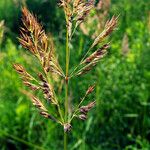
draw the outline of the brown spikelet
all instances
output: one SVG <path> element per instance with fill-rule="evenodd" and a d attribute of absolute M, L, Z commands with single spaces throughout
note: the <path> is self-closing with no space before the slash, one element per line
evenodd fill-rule
<path fill-rule="evenodd" d="M 80 107 L 80 112 L 84 112 L 83 111 L 87 113 L 89 110 L 90 112 L 90 108 L 91 110 L 95 105 L 96 101 L 92 101 L 94 102 L 90 102 L 88 105 Z"/>
<path fill-rule="evenodd" d="M 30 96 L 31 99 L 34 106 L 35 106 L 41 111 L 47 112 L 48 111 L 39 99 L 32 95 L 33 96 Z"/>
<path fill-rule="evenodd" d="M 88 71 L 89 71 L 95 67 L 100 60 L 107 54 L 107 49 L 109 48 L 109 44 L 108 43 L 104 45 L 103 46 L 93 53 L 88 57 L 84 60 L 83 60 L 81 64 L 85 65 L 77 72 L 77 75 L 82 75 L 88 73 Z"/>
<path fill-rule="evenodd" d="M 95 63 L 91 63 L 89 64 L 84 67 L 79 71 L 77 72 L 77 76 L 78 76 L 88 73 L 92 68 L 96 66 L 96 64 Z"/>
<path fill-rule="evenodd" d="M 66 24 L 68 32 L 69 39 L 71 37 L 72 29 L 72 16 L 73 14 L 72 9 L 70 4 L 70 0 L 66 0 L 65 2 L 65 0 L 61 0 L 61 6 L 63 6 L 65 14 L 66 20 Z"/>
<path fill-rule="evenodd" d="M 25 84 L 23 85 L 25 85 L 30 88 L 30 89 L 34 91 L 39 89 L 40 87 L 33 84 L 27 81 L 22 82 Z"/>
<path fill-rule="evenodd" d="M 13 66 L 15 70 L 19 73 L 23 81 L 24 85 L 25 85 L 30 88 L 30 89 L 34 91 L 40 89 L 40 87 L 39 86 L 32 83 L 30 82 L 33 80 L 35 80 L 33 76 L 30 75 L 22 65 L 18 64 L 14 64 Z"/>
<path fill-rule="evenodd" d="M 93 61 L 94 60 L 98 60 L 105 56 L 107 53 L 107 49 L 109 48 L 109 44 L 107 44 L 103 45 L 103 46 L 93 53 L 87 58 L 82 62 L 82 64 L 87 63 L 89 63 Z"/>
<path fill-rule="evenodd" d="M 45 78 L 40 72 L 39 75 L 38 73 L 39 79 L 43 82 L 41 84 L 45 99 L 53 104 L 56 104 L 53 91 L 52 88 Z"/>
<path fill-rule="evenodd" d="M 49 113 L 42 111 L 39 113 L 44 117 L 46 118 L 54 121 L 57 122 L 56 118 L 49 114 Z"/>
<path fill-rule="evenodd" d="M 22 65 L 18 64 L 14 64 L 13 66 L 14 68 L 23 78 L 31 80 L 32 78 L 32 77 L 26 70 Z"/>
<path fill-rule="evenodd" d="M 87 115 L 86 114 L 82 114 L 78 116 L 78 118 L 84 121 L 87 119 Z"/>
<path fill-rule="evenodd" d="M 74 2 L 74 12 L 76 15 L 77 16 L 73 19 L 76 20 L 76 27 L 83 22 L 86 17 L 89 13 L 90 11 L 94 6 L 94 0 L 89 0 L 88 2 L 78 1 L 78 0 Z"/>
<path fill-rule="evenodd" d="M 79 4 L 82 0 L 74 0 L 73 7 L 75 10 Z"/>
<path fill-rule="evenodd" d="M 48 113 L 48 111 L 39 99 L 32 95 L 30 97 L 34 106 L 36 106 L 39 110 L 41 115 L 46 118 L 50 119 L 57 122 L 57 120 L 52 116 Z"/>
<path fill-rule="evenodd" d="M 14 64 L 13 66 L 16 71 L 20 74 L 26 74 L 26 72 L 23 66 L 19 64 Z"/>
<path fill-rule="evenodd" d="M 79 117 L 78 118 L 82 120 L 86 120 L 87 119 L 87 115 L 90 110 L 95 106 L 95 101 L 92 101 L 94 102 L 90 102 L 88 105 L 84 106 L 81 106 L 79 109 L 81 114 L 77 116 Z"/>
<path fill-rule="evenodd" d="M 86 92 L 86 96 L 87 95 L 91 94 L 94 90 L 95 89 L 95 85 L 91 86 L 90 86 Z"/>
<path fill-rule="evenodd" d="M 109 20 L 106 22 L 105 27 L 102 33 L 100 34 L 99 35 L 94 41 L 91 47 L 92 48 L 101 42 L 104 38 L 110 34 L 111 34 L 111 33 L 115 28 L 117 24 L 118 20 L 118 17 L 113 16 L 111 19 L 112 20 Z"/>

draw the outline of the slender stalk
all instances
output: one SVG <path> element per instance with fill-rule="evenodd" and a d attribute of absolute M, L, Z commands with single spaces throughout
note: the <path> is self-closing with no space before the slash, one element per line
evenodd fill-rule
<path fill-rule="evenodd" d="M 69 68 L 69 64 L 70 54 L 69 43 L 69 39 L 68 30 L 66 30 L 66 70 L 65 85 L 65 123 L 69 122 L 68 121 L 68 105 L 69 107 L 68 98 L 68 83 L 69 77 L 68 79 Z M 67 133 L 64 132 L 64 150 L 67 150 Z"/>
<path fill-rule="evenodd" d="M 67 150 L 67 134 L 64 130 L 64 150 Z"/>

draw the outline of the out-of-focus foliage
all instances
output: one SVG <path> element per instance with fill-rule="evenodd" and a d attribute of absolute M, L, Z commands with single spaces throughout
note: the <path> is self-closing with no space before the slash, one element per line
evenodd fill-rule
<path fill-rule="evenodd" d="M 150 60 L 150 4 L 149 0 L 112 0 L 110 6 L 107 17 L 114 15 L 113 14 L 120 15 L 118 29 L 111 37 L 111 47 L 108 55 L 95 70 L 91 72 L 92 76 L 93 77 L 86 75 L 81 78 L 72 81 L 70 97 L 73 99 L 73 104 L 80 100 L 79 92 L 81 96 L 85 92 L 87 85 L 87 80 L 92 83 L 95 82 L 96 86 L 95 96 L 89 98 L 97 100 L 97 105 L 95 110 L 89 114 L 89 118 L 87 122 L 79 123 L 74 120 L 74 127 L 73 132 L 69 137 L 70 142 L 69 147 L 70 150 L 137 150 L 150 150 L 150 144 L 149 140 L 150 134 Z M 0 116 L 1 120 L 0 127 L 0 149 L 16 149 L 20 150 L 25 149 L 44 149 L 61 150 L 62 144 L 63 146 L 61 129 L 50 121 L 41 118 L 32 106 L 29 100 L 22 94 L 21 90 L 24 89 L 18 76 L 12 68 L 12 64 L 17 62 L 23 64 L 28 68 L 28 65 L 38 66 L 35 59 L 31 58 L 29 53 L 25 51 L 13 42 L 18 30 L 21 1 L 14 0 L 0 0 L 0 20 L 5 20 L 6 31 L 4 44 L 0 53 Z M 65 36 L 63 15 L 56 5 L 56 1 L 46 0 L 27 0 L 26 3 L 31 11 L 37 14 L 38 17 L 43 24 L 47 31 L 51 31 L 54 35 L 57 52 L 59 56 L 60 64 L 64 59 L 65 49 L 63 36 Z M 90 43 L 91 39 L 89 35 L 85 35 L 78 29 L 73 42 L 74 46 L 71 50 L 71 67 L 73 67 L 76 61 L 80 59 Z"/>

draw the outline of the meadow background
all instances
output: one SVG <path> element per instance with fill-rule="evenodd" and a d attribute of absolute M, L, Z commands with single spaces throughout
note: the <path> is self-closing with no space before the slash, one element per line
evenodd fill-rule
<path fill-rule="evenodd" d="M 150 0 L 107 0 L 108 6 L 98 11 L 102 19 L 100 22 L 103 26 L 104 22 L 114 14 L 116 15 L 120 14 L 118 28 L 110 37 L 111 45 L 109 53 L 90 75 L 86 75 L 81 78 L 72 81 L 70 89 L 70 96 L 75 104 L 84 93 L 88 86 L 93 83 L 97 83 L 95 93 L 89 99 L 97 99 L 97 106 L 90 113 L 87 122 L 80 122 L 74 121 L 73 129 L 69 136 L 69 150 L 150 150 Z M 18 75 L 14 70 L 12 66 L 13 63 L 20 63 L 32 72 L 36 71 L 39 65 L 29 52 L 21 47 L 18 42 L 20 20 L 21 14 L 21 7 L 24 2 L 32 12 L 37 15 L 49 35 L 53 36 L 57 53 L 59 57 L 60 63 L 64 62 L 65 49 L 64 45 L 65 41 L 65 24 L 63 12 L 57 5 L 56 0 L 0 0 L 0 21 L 5 21 L 0 23 L 0 150 L 62 150 L 63 148 L 63 133 L 61 127 L 52 122 L 41 117 L 32 105 L 30 101 L 20 90 L 26 89 L 22 83 Z M 85 30 L 89 30 L 89 33 L 93 33 L 93 31 L 98 29 L 89 24 L 85 24 L 85 28 L 80 29 L 76 32 L 71 51 L 71 67 L 74 66 L 84 53 L 91 40 L 91 34 L 87 34 Z M 58 78 L 57 90 L 60 95 L 64 91 L 60 86 Z M 97 13 L 94 11 L 90 13 L 91 19 Z M 96 21 L 93 25 L 97 25 Z"/>

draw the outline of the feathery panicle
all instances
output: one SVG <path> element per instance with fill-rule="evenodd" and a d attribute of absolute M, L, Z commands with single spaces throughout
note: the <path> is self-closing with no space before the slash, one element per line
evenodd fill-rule
<path fill-rule="evenodd" d="M 113 16 L 111 19 L 112 20 L 108 20 L 105 25 L 105 27 L 103 31 L 94 41 L 91 47 L 92 48 L 98 44 L 106 37 L 111 34 L 111 33 L 115 28 L 117 24 L 118 20 L 118 17 Z"/>
<path fill-rule="evenodd" d="M 109 47 L 109 43 L 105 44 L 100 48 L 95 51 L 90 55 L 88 55 L 90 50 L 91 50 L 97 45 L 114 30 L 118 21 L 118 17 L 112 17 L 112 19 L 106 22 L 104 30 L 94 41 L 92 45 L 77 67 L 73 71 L 73 73 L 69 74 L 70 50 L 70 45 L 72 37 L 76 29 L 85 19 L 94 5 L 95 0 L 60 0 L 60 6 L 62 6 L 64 10 L 66 22 L 66 66 L 66 72 L 65 75 L 57 59 L 55 52 L 54 44 L 52 38 L 48 38 L 44 31 L 42 26 L 38 22 L 36 17 L 26 8 L 22 8 L 22 22 L 23 26 L 20 29 L 21 34 L 19 40 L 22 46 L 30 51 L 33 55 L 37 57 L 44 72 L 38 74 L 38 79 L 36 79 L 28 73 L 22 65 L 18 64 L 14 64 L 14 68 L 20 75 L 23 80 L 23 83 L 33 91 L 40 89 L 42 90 L 44 98 L 51 104 L 55 105 L 57 113 L 59 114 L 60 121 L 52 115 L 50 115 L 48 110 L 40 100 L 33 95 L 26 93 L 31 99 L 34 106 L 36 106 L 42 116 L 48 119 L 50 119 L 62 125 L 64 129 L 64 133 L 70 131 L 72 127 L 71 122 L 74 117 L 76 117 L 82 120 L 86 120 L 88 112 L 94 107 L 96 102 L 94 101 L 82 107 L 82 103 L 88 95 L 89 95 L 94 91 L 95 85 L 89 87 L 85 93 L 85 95 L 77 106 L 74 110 L 74 112 L 69 112 L 69 101 L 68 94 L 69 96 L 68 84 L 71 78 L 71 77 L 81 75 L 86 73 L 96 66 L 99 61 L 107 54 L 107 50 Z M 65 86 L 65 95 L 64 110 L 62 111 L 58 100 L 54 90 L 53 83 L 50 79 L 54 73 L 62 77 L 66 82 L 64 82 Z"/>
<path fill-rule="evenodd" d="M 28 9 L 24 7 L 23 9 L 22 7 L 22 20 L 23 26 L 20 30 L 21 34 L 19 40 L 23 47 L 31 51 L 40 61 L 44 69 L 45 73 L 49 72 L 50 71 L 57 74 L 61 76 L 63 76 L 63 72 L 56 59 L 53 53 L 54 51 L 53 49 L 54 47 L 50 45 L 49 44 L 48 38 L 44 31 L 42 27 L 38 22 L 36 18 L 30 13 Z M 50 44 L 52 44 L 52 40 L 51 39 Z"/>
<path fill-rule="evenodd" d="M 19 40 L 23 47 L 29 50 L 35 55 L 39 55 L 39 57 L 43 57 L 43 53 L 48 51 L 48 42 L 47 37 L 42 27 L 38 22 L 36 18 L 30 13 L 28 9 L 24 7 L 23 9 L 22 7 L 22 19 L 23 27 L 20 28 L 21 35 L 19 39 Z"/>

